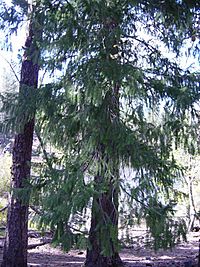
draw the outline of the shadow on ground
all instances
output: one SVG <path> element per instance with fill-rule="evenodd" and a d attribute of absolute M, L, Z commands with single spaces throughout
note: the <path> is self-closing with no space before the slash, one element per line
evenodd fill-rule
<path fill-rule="evenodd" d="M 176 247 L 172 250 L 159 250 L 157 253 L 149 249 L 147 249 L 143 246 L 140 246 L 136 244 L 130 248 L 123 249 L 121 252 L 121 257 L 125 264 L 125 267 L 198 267 L 197 263 L 199 250 L 199 244 L 200 232 L 196 233 L 191 233 L 189 238 L 188 243 L 184 243 Z M 48 244 L 29 250 L 28 259 L 29 267 L 81 267 L 85 260 L 85 251 L 76 250 L 72 250 L 67 253 L 62 251 L 58 248 L 54 248 Z M 2 249 L 0 249 L 0 264 L 2 259 Z"/>

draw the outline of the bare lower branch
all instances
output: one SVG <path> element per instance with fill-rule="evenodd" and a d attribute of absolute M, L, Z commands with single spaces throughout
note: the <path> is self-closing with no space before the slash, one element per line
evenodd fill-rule
<path fill-rule="evenodd" d="M 7 205 L 1 209 L 0 208 L 0 212 L 1 212 L 5 211 L 8 207 L 8 205 Z"/>
<path fill-rule="evenodd" d="M 7 63 L 10 67 L 17 81 L 20 82 L 20 81 L 17 74 L 14 69 L 14 68 L 10 62 L 2 55 L 0 55 Z"/>
<path fill-rule="evenodd" d="M 43 212 L 34 206 L 32 205 L 30 205 L 30 209 L 31 209 L 37 214 L 41 216 L 44 215 Z"/>

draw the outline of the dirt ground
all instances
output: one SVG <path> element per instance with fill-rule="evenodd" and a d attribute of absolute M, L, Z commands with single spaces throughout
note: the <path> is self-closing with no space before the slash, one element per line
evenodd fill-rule
<path fill-rule="evenodd" d="M 125 267 L 183 267 L 198 267 L 198 258 L 199 246 L 200 232 L 191 232 L 188 237 L 188 242 L 181 244 L 172 250 L 166 250 L 168 251 L 161 250 L 156 253 L 149 249 L 144 248 L 144 246 L 140 246 L 136 244 L 130 248 L 122 249 L 120 254 L 125 264 Z M 72 250 L 67 253 L 62 252 L 59 248 L 53 248 L 48 244 L 29 250 L 28 259 L 29 267 L 60 267 L 64 266 L 73 267 L 81 267 L 84 262 L 85 258 L 85 251 L 76 250 Z M 0 263 L 2 259 L 2 249 L 0 249 Z M 38 240 L 31 240 L 31 243 L 38 242 Z"/>

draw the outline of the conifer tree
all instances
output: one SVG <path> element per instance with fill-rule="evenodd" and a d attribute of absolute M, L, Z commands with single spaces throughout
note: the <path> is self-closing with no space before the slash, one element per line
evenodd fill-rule
<path fill-rule="evenodd" d="M 12 192 L 11 194 L 8 212 L 6 238 L 4 247 L 2 267 L 26 267 L 27 265 L 28 226 L 28 214 L 29 192 L 27 187 L 29 183 L 30 177 L 31 160 L 33 136 L 35 120 L 34 117 L 35 112 L 34 108 L 30 109 L 30 105 L 33 108 L 33 90 L 37 89 L 39 66 L 39 49 L 37 43 L 41 37 L 41 25 L 39 19 L 36 18 L 35 13 L 35 7 L 32 6 L 33 9 L 30 14 L 30 19 L 28 33 L 24 48 L 24 52 L 21 69 L 18 103 L 22 111 L 18 113 L 17 120 L 18 124 L 16 128 L 18 131 L 15 135 L 12 156 L 11 187 Z M 23 8 L 28 7 L 28 3 L 24 2 L 22 4 Z M 19 194 L 21 189 L 23 192 L 23 197 Z M 5 12 L 3 16 L 7 16 Z"/>
<path fill-rule="evenodd" d="M 56 84 L 46 85 L 46 98 L 41 101 L 45 131 L 66 154 L 63 164 L 67 167 L 67 171 L 60 171 L 60 180 L 58 171 L 53 173 L 54 186 L 50 186 L 45 202 L 49 208 L 48 219 L 58 223 L 57 230 L 62 225 L 69 220 L 69 214 L 81 211 L 93 195 L 91 226 L 85 267 L 122 266 L 118 253 L 117 227 L 118 215 L 118 194 L 121 190 L 126 193 L 131 204 L 138 205 L 134 216 L 144 216 L 155 240 L 154 247 L 170 246 L 174 241 L 167 237 L 175 235 L 180 232 L 173 221 L 173 182 L 178 174 L 178 168 L 172 154 L 172 144 L 186 138 L 193 130 L 183 123 L 187 112 L 196 114 L 194 103 L 199 100 L 198 73 L 182 69 L 178 63 L 185 40 L 189 39 L 195 48 L 194 53 L 199 50 L 196 42 L 199 6 L 198 2 L 179 1 L 164 1 L 160 4 L 156 1 L 70 1 L 66 2 L 47 3 L 46 20 L 46 40 L 50 55 L 47 64 L 50 70 L 61 69 L 64 73 Z M 131 183 L 119 179 L 120 166 L 130 166 L 135 172 Z M 146 115 L 152 110 L 158 113 L 162 111 L 162 118 L 151 122 Z M 56 204 L 60 210 L 68 210 L 55 218 Z M 176 55 L 175 59 L 168 58 L 169 50 Z M 94 177 L 86 183 L 84 177 Z M 58 189 L 54 195 L 55 184 Z M 63 180 L 63 186 L 59 185 Z M 168 201 L 170 194 L 172 199 Z M 51 32 L 50 28 L 56 30 Z M 70 198 L 73 204 L 69 203 Z"/>
<path fill-rule="evenodd" d="M 71 215 L 84 210 L 93 197 L 91 226 L 85 267 L 113 267 L 122 265 L 118 252 L 117 224 L 118 220 L 118 193 L 123 190 L 131 206 L 137 204 L 134 215 L 146 217 L 147 225 L 153 234 L 155 248 L 162 246 L 169 247 L 174 241 L 168 238 L 180 232 L 169 215 L 173 215 L 173 204 L 168 200 L 173 191 L 173 182 L 176 177 L 178 168 L 172 154 L 172 145 L 175 139 L 178 144 L 181 138 L 187 138 L 192 131 L 183 122 L 187 112 L 196 113 L 194 103 L 199 100 L 198 73 L 182 69 L 178 63 L 181 53 L 181 48 L 186 38 L 192 41 L 194 52 L 198 50 L 197 42 L 198 36 L 197 32 L 199 5 L 197 1 L 149 1 L 82 1 L 44 1 L 41 9 L 44 13 L 44 44 L 46 51 L 43 55 L 44 64 L 49 72 L 60 72 L 56 81 L 43 86 L 38 103 L 39 124 L 43 131 L 65 155 L 58 162 L 55 156 L 50 161 L 54 167 L 45 171 L 42 180 L 35 186 L 42 188 L 41 204 L 46 210 L 44 218 L 56 226 L 56 238 L 63 242 L 65 224 L 69 221 Z M 119 173 L 122 166 L 128 166 L 134 169 L 135 174 L 130 184 L 120 178 Z M 149 121 L 147 113 L 153 110 L 159 112 L 161 106 L 163 113 L 161 120 Z M 175 60 L 170 60 L 166 55 L 171 50 L 176 56 Z M 162 50 L 166 50 L 165 55 Z"/>

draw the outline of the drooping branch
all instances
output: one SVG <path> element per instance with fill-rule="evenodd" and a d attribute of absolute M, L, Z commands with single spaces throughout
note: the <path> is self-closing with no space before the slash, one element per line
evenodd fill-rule
<path fill-rule="evenodd" d="M 44 143 L 40 135 L 38 127 L 35 126 L 35 132 L 39 141 L 44 157 L 46 162 L 48 166 L 51 171 L 53 170 L 52 165 L 49 159 L 47 151 L 46 151 Z"/>
<path fill-rule="evenodd" d="M 135 200 L 137 203 L 141 204 L 144 208 L 149 210 L 153 208 L 151 207 L 138 199 L 138 198 L 135 197 L 125 189 L 126 188 L 121 186 L 121 188 L 130 198 Z M 155 209 L 154 208 L 154 212 L 161 216 L 162 214 Z"/>

